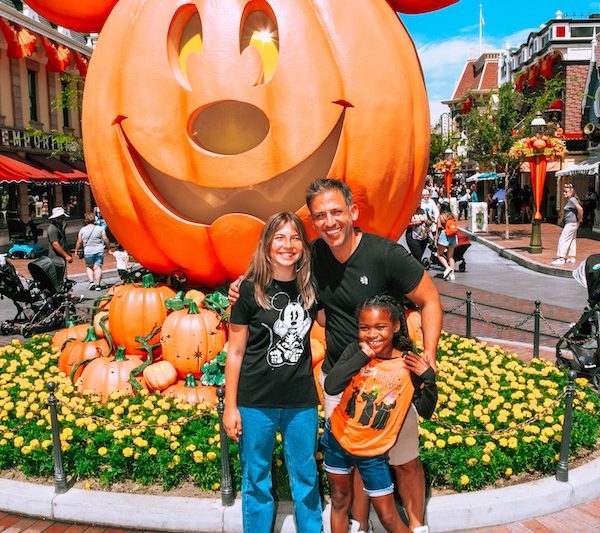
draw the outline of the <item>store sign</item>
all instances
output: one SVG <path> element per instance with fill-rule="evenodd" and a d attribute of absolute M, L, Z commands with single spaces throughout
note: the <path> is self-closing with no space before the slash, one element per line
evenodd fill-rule
<path fill-rule="evenodd" d="M 13 147 L 25 151 L 42 151 L 51 153 L 62 150 L 64 142 L 64 135 L 62 139 L 57 136 L 45 133 L 35 134 L 23 130 L 8 128 L 0 128 L 0 146 Z"/>

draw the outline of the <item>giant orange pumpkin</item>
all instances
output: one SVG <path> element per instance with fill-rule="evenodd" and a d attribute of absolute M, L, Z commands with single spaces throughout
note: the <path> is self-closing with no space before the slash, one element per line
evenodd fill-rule
<path fill-rule="evenodd" d="M 396 239 L 406 225 L 420 196 L 429 155 L 429 113 L 424 81 L 414 45 L 392 7 L 420 13 L 450 4 L 454 0 L 343 0 L 233 0 L 226 2 L 163 0 L 133 0 L 117 3 L 105 24 L 89 67 L 84 98 L 83 119 L 86 162 L 94 195 L 114 235 L 145 267 L 163 274 L 182 269 L 191 283 L 214 286 L 246 270 L 265 218 L 280 210 L 297 211 L 306 222 L 309 214 L 304 203 L 306 186 L 318 177 L 334 177 L 350 184 L 360 211 L 359 224 L 363 229 Z"/>
<path fill-rule="evenodd" d="M 111 10 L 118 0 L 27 0 L 27 4 L 37 12 L 50 21 L 68 28 L 87 33 L 100 31 L 104 22 L 108 16 Z"/>

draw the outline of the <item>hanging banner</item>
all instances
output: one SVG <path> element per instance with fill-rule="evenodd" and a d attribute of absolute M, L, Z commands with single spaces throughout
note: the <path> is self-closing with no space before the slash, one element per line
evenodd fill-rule
<path fill-rule="evenodd" d="M 0 28 L 8 44 L 7 51 L 8 57 L 15 59 L 30 57 L 35 50 L 36 42 L 36 35 L 28 29 L 19 26 L 0 18 Z"/>

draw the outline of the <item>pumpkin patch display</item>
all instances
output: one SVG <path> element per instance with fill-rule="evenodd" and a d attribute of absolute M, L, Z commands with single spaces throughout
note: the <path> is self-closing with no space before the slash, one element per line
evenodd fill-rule
<path fill-rule="evenodd" d="M 117 391 L 121 391 L 133 394 L 134 390 L 130 380 L 130 373 L 135 369 L 139 367 L 142 361 L 140 357 L 132 355 L 126 355 L 125 347 L 119 345 L 114 357 L 104 357 L 96 358 L 86 365 L 77 382 L 77 388 L 80 393 L 85 394 L 91 394 L 100 396 L 102 402 L 106 402 L 111 393 Z M 136 378 L 143 387 L 144 383 L 142 379 Z"/>
<path fill-rule="evenodd" d="M 110 332 L 113 338 L 115 345 L 124 346 L 128 354 L 140 355 L 146 358 L 147 352 L 141 348 L 140 343 L 135 337 L 147 337 L 154 331 L 154 335 L 146 341 L 150 344 L 158 344 L 160 336 L 159 329 L 167 316 L 167 310 L 164 304 L 166 299 L 175 297 L 176 292 L 164 285 L 155 286 L 152 275 L 148 274 L 142 278 L 142 282 L 137 284 L 124 285 L 114 294 L 110 304 L 108 314 L 110 325 Z"/>
<path fill-rule="evenodd" d="M 427 97 L 419 61 L 412 41 L 393 9 L 414 13 L 441 8 L 454 0 L 343 0 L 234 0 L 227 2 L 181 2 L 177 0 L 134 0 L 117 2 L 104 26 L 88 70 L 83 107 L 84 150 L 93 193 L 114 235 L 147 269 L 165 274 L 181 269 L 193 285 L 214 286 L 245 272 L 267 216 L 282 210 L 297 212 L 310 227 L 305 200 L 306 186 L 318 177 L 330 177 L 348 182 L 360 209 L 359 225 L 365 230 L 396 239 L 407 225 L 420 195 L 428 164 L 430 131 Z"/>
<path fill-rule="evenodd" d="M 75 365 L 84 361 L 98 357 L 107 357 L 110 353 L 109 343 L 104 339 L 97 337 L 93 327 L 88 325 L 87 334 L 85 339 L 74 340 L 66 343 L 58 359 L 57 365 L 60 371 L 70 377 Z M 74 382 L 81 374 L 83 369 L 80 366 L 73 377 Z"/>
<path fill-rule="evenodd" d="M 192 405 L 201 404 L 205 404 L 212 406 L 216 404 L 218 400 L 216 392 L 216 387 L 202 385 L 198 384 L 196 380 L 192 374 L 188 374 L 185 380 L 179 381 L 162 392 L 162 395 L 166 397 L 178 398 Z"/>
<path fill-rule="evenodd" d="M 162 359 L 171 363 L 175 368 L 179 377 L 184 378 L 190 373 L 197 378 L 202 374 L 202 366 L 216 357 L 223 348 L 227 340 L 225 325 L 217 314 L 211 310 L 198 308 L 195 302 L 188 300 L 188 308 L 172 312 L 165 320 L 162 326 L 160 341 L 162 349 Z"/>

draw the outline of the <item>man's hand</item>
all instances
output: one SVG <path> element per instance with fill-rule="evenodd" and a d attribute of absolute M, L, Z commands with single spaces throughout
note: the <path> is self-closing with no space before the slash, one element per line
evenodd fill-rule
<path fill-rule="evenodd" d="M 67 263 L 72 263 L 73 261 L 73 257 L 71 255 L 67 254 L 67 257 L 66 255 L 65 259 Z"/>
<path fill-rule="evenodd" d="M 240 292 L 240 286 L 242 279 L 243 281 L 243 276 L 239 276 L 237 280 L 235 280 L 230 284 L 228 292 L 228 298 L 231 305 L 235 304 L 239 298 Z"/>
<path fill-rule="evenodd" d="M 239 442 L 239 437 L 242 432 L 242 426 L 241 417 L 239 409 L 230 407 L 231 408 L 225 407 L 223 418 L 223 426 L 227 434 L 230 438 L 236 442 Z"/>

